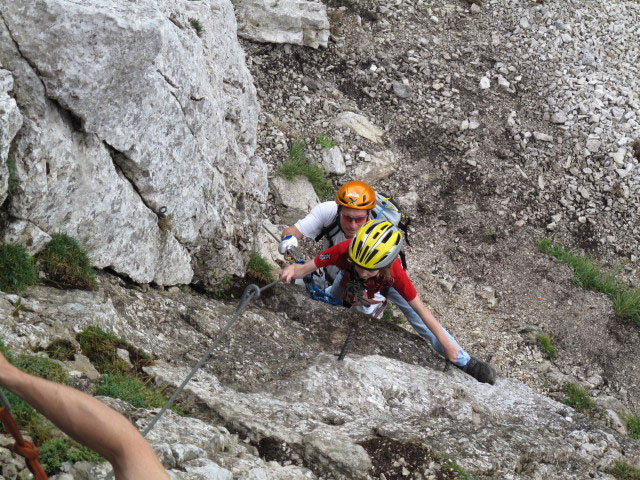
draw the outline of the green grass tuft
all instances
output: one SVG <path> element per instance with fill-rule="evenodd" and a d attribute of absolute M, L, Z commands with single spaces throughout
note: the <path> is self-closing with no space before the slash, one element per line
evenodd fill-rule
<path fill-rule="evenodd" d="M 201 23 L 198 19 L 194 18 L 189 18 L 188 20 L 191 26 L 195 31 L 198 37 L 202 37 L 201 36 L 204 30 Z"/>
<path fill-rule="evenodd" d="M 622 319 L 632 319 L 636 324 L 640 325 L 640 288 L 624 288 L 617 291 L 610 296 L 617 316 Z"/>
<path fill-rule="evenodd" d="M 326 136 L 319 136 L 317 137 L 316 138 L 316 143 L 322 147 L 323 148 L 331 148 L 336 145 L 336 142 Z"/>
<path fill-rule="evenodd" d="M 39 453 L 39 460 L 42 467 L 48 475 L 52 475 L 58 472 L 64 462 L 74 462 L 85 461 L 96 462 L 105 461 L 102 457 L 88 448 L 74 441 L 67 437 L 54 437 L 49 439 L 38 447 Z"/>
<path fill-rule="evenodd" d="M 113 335 L 102 330 L 98 327 L 92 326 L 77 334 L 75 339 L 79 342 L 83 354 L 88 357 L 97 370 L 101 373 L 124 374 L 128 374 L 132 370 L 126 362 L 117 356 L 117 348 L 126 349 L 129 353 L 131 362 L 136 372 L 142 372 L 142 367 L 153 365 L 153 361 L 152 357 L 141 350 L 134 347 L 125 341 Z"/>
<path fill-rule="evenodd" d="M 105 396 L 122 399 L 137 408 L 154 408 L 161 407 L 166 403 L 166 399 L 161 390 L 148 383 L 138 378 L 120 374 L 104 374 L 100 378 L 96 385 L 96 395 Z"/>
<path fill-rule="evenodd" d="M 536 336 L 536 341 L 540 349 L 547 359 L 554 361 L 557 357 L 557 349 L 553 345 L 551 339 L 548 335 L 544 334 L 540 334 Z"/>
<path fill-rule="evenodd" d="M 250 255 L 246 270 L 248 276 L 257 280 L 269 283 L 274 280 L 274 274 L 272 266 L 261 256 L 253 250 Z"/>
<path fill-rule="evenodd" d="M 580 386 L 571 382 L 567 382 L 564 387 L 565 399 L 562 401 L 576 410 L 590 416 L 595 412 L 596 406 L 594 402 L 590 397 L 588 392 Z"/>
<path fill-rule="evenodd" d="M 13 364 L 13 355 L 12 353 L 3 341 L 3 340 L 0 339 L 0 352 L 9 362 Z"/>
<path fill-rule="evenodd" d="M 289 159 L 280 166 L 276 173 L 283 178 L 290 180 L 297 176 L 305 176 L 310 182 L 319 198 L 324 200 L 329 198 L 332 191 L 332 187 L 328 181 L 325 173 L 323 169 L 316 165 L 312 165 L 307 161 L 305 153 L 305 141 L 292 141 L 289 152 Z"/>
<path fill-rule="evenodd" d="M 36 284 L 37 280 L 37 275 L 35 266 L 33 260 L 24 248 L 20 246 L 11 244 L 0 245 L 0 290 L 10 293 L 16 293 L 26 289 L 28 286 Z"/>
<path fill-rule="evenodd" d="M 640 469 L 632 466 L 622 461 L 618 461 L 609 472 L 619 480 L 640 480 Z"/>
<path fill-rule="evenodd" d="M 84 249 L 80 246 L 76 240 L 65 234 L 56 234 L 43 250 L 38 253 L 37 257 L 39 264 L 47 276 L 48 279 L 64 287 L 77 288 L 89 290 L 96 290 L 97 286 L 95 280 L 94 272 L 87 255 Z"/>
<path fill-rule="evenodd" d="M 14 365 L 20 369 L 32 375 L 52 381 L 57 383 L 66 384 L 68 380 L 67 372 L 63 367 L 56 362 L 48 358 L 28 355 L 20 355 L 14 359 Z"/>
<path fill-rule="evenodd" d="M 640 415 L 631 415 L 624 419 L 627 423 L 627 427 L 630 437 L 636 439 L 640 439 Z"/>
<path fill-rule="evenodd" d="M 44 349 L 50 358 L 61 361 L 73 361 L 75 358 L 76 349 L 72 342 L 68 340 L 63 339 L 59 339 L 52 342 Z"/>
<path fill-rule="evenodd" d="M 576 285 L 602 293 L 608 296 L 612 302 L 617 317 L 623 320 L 629 320 L 640 326 L 640 288 L 629 288 L 621 282 L 611 273 L 602 271 L 601 267 L 595 261 L 579 255 L 573 254 L 560 245 L 552 242 L 549 238 L 544 238 L 535 243 L 537 247 L 541 252 L 554 257 L 570 266 L 574 274 L 573 280 Z"/>

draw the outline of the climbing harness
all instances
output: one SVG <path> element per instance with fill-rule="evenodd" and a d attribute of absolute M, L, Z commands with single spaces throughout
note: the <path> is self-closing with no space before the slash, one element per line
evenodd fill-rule
<path fill-rule="evenodd" d="M 208 359 L 223 338 L 240 317 L 250 302 L 259 298 L 261 293 L 281 282 L 281 278 L 261 288 L 254 284 L 248 285 L 243 292 L 238 306 L 233 316 L 228 322 L 205 353 L 165 404 L 147 426 L 141 434 L 144 438 L 184 389 L 187 384 Z M 112 471 L 106 478 L 109 480 L 113 478 L 114 472 Z"/>
<path fill-rule="evenodd" d="M 12 448 L 15 453 L 25 458 L 27 466 L 33 475 L 35 480 L 48 480 L 48 477 L 42 468 L 38 461 L 38 450 L 33 444 L 25 440 L 21 434 L 15 421 L 10 413 L 11 409 L 10 405 L 4 394 L 0 390 L 0 401 L 2 405 L 0 409 L 0 420 L 8 432 L 13 436 L 15 443 Z"/>

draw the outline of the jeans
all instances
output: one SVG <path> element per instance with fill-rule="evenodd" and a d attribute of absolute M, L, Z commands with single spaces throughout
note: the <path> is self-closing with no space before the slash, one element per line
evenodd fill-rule
<path fill-rule="evenodd" d="M 398 291 L 393 288 L 389 288 L 387 295 L 387 299 L 396 305 L 403 313 L 408 321 L 419 335 L 429 341 L 438 354 L 444 357 L 444 351 L 441 344 L 435 336 L 424 323 L 421 318 Z M 466 365 L 470 358 L 468 353 L 462 349 L 452 335 L 450 334 L 442 327 L 444 332 L 451 341 L 458 346 L 459 350 L 455 365 L 462 367 Z M 342 270 L 336 278 L 332 285 L 326 289 L 327 293 L 337 298 L 342 298 L 342 289 L 340 284 L 343 274 Z M 351 307 L 364 313 L 371 313 L 371 306 L 363 307 Z M 375 300 L 381 295 L 376 294 Z"/>

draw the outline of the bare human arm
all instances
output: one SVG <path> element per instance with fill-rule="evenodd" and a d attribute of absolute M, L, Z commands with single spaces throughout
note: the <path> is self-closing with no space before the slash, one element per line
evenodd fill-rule
<path fill-rule="evenodd" d="M 279 276 L 283 281 L 284 283 L 288 283 L 292 280 L 302 278 L 309 274 L 313 272 L 317 269 L 314 259 L 312 259 L 303 264 L 298 264 L 296 263 L 288 265 L 284 267 Z"/>
<path fill-rule="evenodd" d="M 421 318 L 426 326 L 435 336 L 442 346 L 447 359 L 454 363 L 456 362 L 459 351 L 458 346 L 448 338 L 438 321 L 435 318 L 430 311 L 422 302 L 418 296 L 417 296 L 408 303 Z"/>
<path fill-rule="evenodd" d="M 303 238 L 303 235 L 294 224 L 282 230 L 281 235 L 281 239 L 287 236 L 287 235 L 291 235 L 295 237 L 299 240 Z"/>
<path fill-rule="evenodd" d="M 97 452 L 113 465 L 116 480 L 170 480 L 168 475 L 151 447 L 133 425 L 124 417 L 94 398 L 72 388 L 29 375 L 13 366 L 0 353 L 0 385 L 24 400 L 55 424 L 59 428 L 73 439 Z"/>

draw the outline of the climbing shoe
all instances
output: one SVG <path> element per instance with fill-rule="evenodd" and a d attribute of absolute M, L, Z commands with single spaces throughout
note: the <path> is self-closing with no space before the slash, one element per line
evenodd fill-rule
<path fill-rule="evenodd" d="M 482 383 L 488 383 L 492 385 L 495 384 L 496 376 L 496 371 L 489 363 L 480 361 L 473 357 L 470 357 L 470 359 L 466 365 L 460 368 L 466 373 L 473 377 L 478 381 Z"/>

